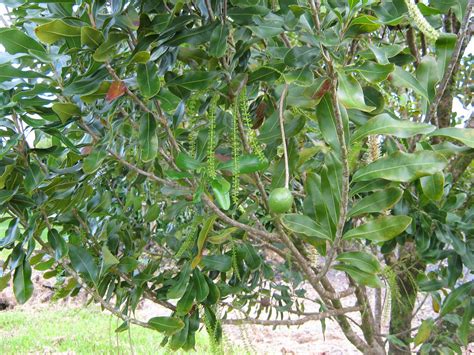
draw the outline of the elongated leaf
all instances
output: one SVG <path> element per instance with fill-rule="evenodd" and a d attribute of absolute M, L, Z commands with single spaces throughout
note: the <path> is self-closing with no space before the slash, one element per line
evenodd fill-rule
<path fill-rule="evenodd" d="M 141 159 L 145 162 L 151 161 L 156 157 L 158 150 L 158 137 L 156 131 L 157 124 L 155 119 L 152 114 L 148 113 L 142 116 L 140 120 L 139 135 L 139 141 L 141 149 Z"/>
<path fill-rule="evenodd" d="M 59 40 L 64 39 L 71 37 L 81 37 L 81 27 L 72 26 L 59 19 L 57 19 L 50 22 L 41 25 L 35 28 L 35 32 L 40 41 L 47 44 L 53 44 Z"/>
<path fill-rule="evenodd" d="M 181 298 L 184 294 L 187 288 L 189 282 L 191 270 L 190 264 L 188 263 L 187 262 L 181 271 L 177 279 L 173 285 L 168 291 L 166 295 L 168 299 L 176 299 Z"/>
<path fill-rule="evenodd" d="M 89 252 L 85 248 L 76 246 L 76 245 L 69 244 L 69 256 L 74 270 L 81 274 L 86 278 L 96 283 L 98 278 L 98 268 L 93 258 Z"/>
<path fill-rule="evenodd" d="M 458 287 L 449 294 L 445 299 L 441 307 L 440 316 L 443 316 L 451 312 L 457 307 L 467 298 L 472 296 L 472 291 L 474 288 L 474 281 L 470 281 Z"/>
<path fill-rule="evenodd" d="M 385 80 L 388 76 L 395 68 L 394 64 L 379 64 L 371 61 L 367 61 L 354 69 L 359 72 L 367 81 L 374 83 L 379 82 Z"/>
<path fill-rule="evenodd" d="M 438 66 L 436 60 L 431 56 L 428 55 L 423 57 L 417 68 L 416 73 L 416 77 L 419 82 L 425 89 L 428 95 L 431 102 L 435 96 L 435 85 L 439 82 L 440 78 L 438 72 Z M 422 106 L 424 114 L 426 113 L 428 108 L 429 102 L 425 99 L 423 99 Z"/>
<path fill-rule="evenodd" d="M 379 159 L 372 163 L 358 170 L 353 177 L 353 181 L 365 181 L 380 178 L 393 181 L 406 182 L 413 181 L 421 177 L 433 174 L 442 170 L 447 164 L 446 159 L 440 154 L 430 151 L 420 151 L 413 153 L 396 152 L 386 157 Z"/>
<path fill-rule="evenodd" d="M 19 227 L 20 223 L 19 219 L 15 219 L 10 222 L 6 231 L 5 234 L 4 238 L 0 239 L 0 248 L 6 247 L 7 246 L 14 242 L 19 236 L 20 235 L 20 231 Z"/>
<path fill-rule="evenodd" d="M 252 154 L 250 155 L 243 155 L 238 157 L 239 173 L 242 174 L 247 174 L 256 172 L 263 171 L 268 168 L 269 162 L 266 160 L 262 161 L 258 156 Z M 225 170 L 233 172 L 233 164 L 232 160 L 227 161 L 227 162 L 219 164 L 217 168 L 220 170 Z"/>
<path fill-rule="evenodd" d="M 115 46 L 119 43 L 123 41 L 129 37 L 124 33 L 112 32 L 104 43 L 101 44 L 96 50 L 93 55 L 93 59 L 98 62 L 104 62 L 111 58 L 115 53 Z"/>
<path fill-rule="evenodd" d="M 430 136 L 442 136 L 451 138 L 459 141 L 471 148 L 474 148 L 474 128 L 462 128 L 450 127 L 446 128 L 439 129 L 430 134 Z"/>
<path fill-rule="evenodd" d="M 148 320 L 148 325 L 152 328 L 158 331 L 163 333 L 168 336 L 170 336 L 178 332 L 184 327 L 184 323 L 181 319 L 176 317 L 171 317 L 161 316 L 159 317 L 155 317 Z"/>
<path fill-rule="evenodd" d="M 375 107 L 366 105 L 362 88 L 357 80 L 351 76 L 342 74 L 338 76 L 339 80 L 339 84 L 337 92 L 339 100 L 345 108 L 350 109 L 357 109 L 365 112 L 369 112 L 374 111 Z"/>
<path fill-rule="evenodd" d="M 66 242 L 60 235 L 56 229 L 51 229 L 48 233 L 48 241 L 52 249 L 54 250 L 55 254 L 55 259 L 58 260 L 62 258 L 64 256 L 68 254 L 68 247 Z"/>
<path fill-rule="evenodd" d="M 193 278 L 194 284 L 196 291 L 196 299 L 198 302 L 202 302 L 208 297 L 209 293 L 209 287 L 206 281 L 204 276 L 200 270 L 196 268 L 193 271 Z"/>
<path fill-rule="evenodd" d="M 212 215 L 205 221 L 201 230 L 198 237 L 197 244 L 198 251 L 196 256 L 193 260 L 191 266 L 193 268 L 195 268 L 199 263 L 201 261 L 203 249 L 206 242 L 208 236 L 213 227 L 214 223 L 217 218 L 217 216 L 216 215 Z"/>
<path fill-rule="evenodd" d="M 192 90 L 197 90 L 209 87 L 214 80 L 217 76 L 217 72 L 197 71 L 192 71 L 177 77 L 169 81 L 168 84 L 170 86 L 181 86 L 187 89 Z"/>
<path fill-rule="evenodd" d="M 232 259 L 230 256 L 226 255 L 207 255 L 209 256 L 204 256 L 202 259 L 202 265 L 206 268 L 210 270 L 215 270 L 221 272 L 226 272 L 230 270 L 232 266 Z"/>
<path fill-rule="evenodd" d="M 209 51 L 209 55 L 218 58 L 222 57 L 225 53 L 227 48 L 227 38 L 229 34 L 229 27 L 226 23 L 224 24 L 219 24 L 212 32 L 210 42 Z"/>
<path fill-rule="evenodd" d="M 89 26 L 85 26 L 81 27 L 81 43 L 84 47 L 84 44 L 90 48 L 95 49 L 101 45 L 104 41 L 104 37 L 102 33 L 96 29 Z"/>
<path fill-rule="evenodd" d="M 160 83 L 158 75 L 158 71 L 156 66 L 153 62 L 149 62 L 145 64 L 139 64 L 137 71 L 137 79 L 138 85 L 142 94 L 145 98 L 149 99 L 157 95 L 160 89 Z"/>
<path fill-rule="evenodd" d="M 351 137 L 351 142 L 355 142 L 370 135 L 375 135 L 379 134 L 384 135 L 392 135 L 401 138 L 407 138 L 419 134 L 427 134 L 433 132 L 436 128 L 435 126 L 427 124 L 413 122 L 406 120 L 398 120 L 393 118 L 387 114 L 381 114 L 374 117 L 355 131 Z"/>
<path fill-rule="evenodd" d="M 303 234 L 309 237 L 313 237 L 321 239 L 331 240 L 330 236 L 313 220 L 305 215 L 293 214 L 286 214 L 282 216 L 282 222 L 285 227 L 293 232 L 300 234 Z"/>
<path fill-rule="evenodd" d="M 332 147 L 336 152 L 340 152 L 340 144 L 338 139 L 336 125 L 336 121 L 332 105 L 331 99 L 329 94 L 325 94 L 322 98 L 316 108 L 316 115 L 321 132 L 326 143 Z"/>
<path fill-rule="evenodd" d="M 412 220 L 412 218 L 407 216 L 385 216 L 368 222 L 345 233 L 343 237 L 345 239 L 366 239 L 375 242 L 381 242 L 390 240 L 397 236 L 401 233 L 408 227 Z"/>
<path fill-rule="evenodd" d="M 414 339 L 414 345 L 417 346 L 425 342 L 429 338 L 434 325 L 434 323 L 432 319 L 426 319 L 425 321 L 424 319 Z"/>
<path fill-rule="evenodd" d="M 373 274 L 381 272 L 381 267 L 379 262 L 376 257 L 371 254 L 365 252 L 359 251 L 355 251 L 353 252 L 346 252 L 342 253 L 337 256 L 336 260 L 352 266 L 357 268 L 364 272 Z"/>
<path fill-rule="evenodd" d="M 82 113 L 81 112 L 78 106 L 74 104 L 70 103 L 57 103 L 53 104 L 52 109 L 58 116 L 62 122 L 66 122 L 69 118 L 74 116 L 78 116 Z"/>
<path fill-rule="evenodd" d="M 42 45 L 32 38 L 25 34 L 21 31 L 15 28 L 0 28 L 0 44 L 4 47 L 7 52 L 11 54 L 24 53 L 29 53 L 29 50 L 33 50 L 41 52 L 45 51 Z"/>
<path fill-rule="evenodd" d="M 1 65 L 0 66 L 0 83 L 4 82 L 5 81 L 10 81 L 10 80 L 22 78 L 27 79 L 42 78 L 46 78 L 46 76 L 38 72 L 32 71 L 27 71 L 15 68 L 9 64 L 3 64 Z"/>
<path fill-rule="evenodd" d="M 375 275 L 371 273 L 367 273 L 355 267 L 349 265 L 339 264 L 334 266 L 334 269 L 346 272 L 351 278 L 353 278 L 356 283 L 369 286 L 375 288 L 381 288 L 383 285 L 379 278 Z"/>
<path fill-rule="evenodd" d="M 221 230 L 216 234 L 211 235 L 213 236 L 208 237 L 208 242 L 212 243 L 213 244 L 221 244 L 225 242 L 231 238 L 232 233 L 236 232 L 239 229 L 235 227 L 232 227 Z"/>
<path fill-rule="evenodd" d="M 438 173 L 420 178 L 420 182 L 424 195 L 433 201 L 439 201 L 442 197 L 444 193 L 444 175 L 442 172 L 438 172 Z"/>
<path fill-rule="evenodd" d="M 405 88 L 409 88 L 413 90 L 418 94 L 427 100 L 429 100 L 429 96 L 427 91 L 418 81 L 412 74 L 408 72 L 397 66 L 396 66 L 394 71 L 391 76 L 392 82 L 395 86 Z"/>
<path fill-rule="evenodd" d="M 230 188 L 231 186 L 229 182 L 225 179 L 221 177 L 216 177 L 218 178 L 212 181 L 211 180 L 211 185 L 214 195 L 219 206 L 224 210 L 228 210 L 230 207 Z"/>
<path fill-rule="evenodd" d="M 372 194 L 360 200 L 350 209 L 348 213 L 348 217 L 352 217 L 364 214 L 373 213 L 380 213 L 390 208 L 396 204 L 400 199 L 402 195 L 402 191 L 398 188 L 393 187 L 385 190 L 375 192 Z"/>
<path fill-rule="evenodd" d="M 13 289 L 16 299 L 18 303 L 23 304 L 30 299 L 33 293 L 34 288 L 31 279 L 31 275 L 32 271 L 28 260 L 24 259 L 22 263 L 18 265 L 15 271 L 13 281 Z"/>

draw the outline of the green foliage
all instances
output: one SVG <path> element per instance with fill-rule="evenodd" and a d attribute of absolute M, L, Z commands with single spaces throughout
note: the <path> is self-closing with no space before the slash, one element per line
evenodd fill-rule
<path fill-rule="evenodd" d="M 456 46 L 456 35 L 441 26 L 446 20 L 462 22 L 466 11 L 464 1 L 418 3 L 411 1 L 289 1 L 138 1 L 8 2 L 12 26 L 0 29 L 0 42 L 7 52 L 0 55 L 0 216 L 4 231 L 0 237 L 0 289 L 11 280 L 17 300 L 25 303 L 32 294 L 32 268 L 63 281 L 57 293 L 64 298 L 85 287 L 95 301 L 112 302 L 116 315 L 132 315 L 143 297 L 168 307 L 169 315 L 141 322 L 167 335 L 163 343 L 173 350 L 194 348 L 197 329 L 203 322 L 215 343 L 220 341 L 227 311 L 236 309 L 247 317 L 266 313 L 284 320 L 291 314 L 302 315 L 308 284 L 322 297 L 313 300 L 332 313 L 340 300 L 329 300 L 316 273 L 334 269 L 343 272 L 345 283 L 365 293 L 363 286 L 392 290 L 392 297 L 407 291 L 397 285 L 405 272 L 413 294 L 429 292 L 438 300 L 441 312 L 429 336 L 425 329 L 415 342 L 429 344 L 434 334 L 448 328 L 460 336 L 451 343 L 466 344 L 471 325 L 461 313 L 472 314 L 472 304 L 467 301 L 472 288 L 463 275 L 474 271 L 472 187 L 472 129 L 455 127 L 461 119 L 425 119 L 432 105 L 438 105 L 437 93 Z M 379 330 L 364 331 L 361 351 L 366 351 Z M 313 264 L 314 249 L 328 261 L 323 267 Z M 406 43 L 409 31 L 415 31 L 415 43 Z M 336 319 L 350 338 L 342 316 Z M 414 305 L 400 297 L 396 304 Z M 358 300 L 362 312 L 371 311 Z M 463 92 L 465 102 L 469 102 L 469 92 Z"/>

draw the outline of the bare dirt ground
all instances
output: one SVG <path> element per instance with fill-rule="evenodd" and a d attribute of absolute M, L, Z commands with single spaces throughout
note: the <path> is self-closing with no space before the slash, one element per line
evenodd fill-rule
<path fill-rule="evenodd" d="M 234 344 L 252 354 L 359 354 L 358 350 L 346 339 L 335 321 L 327 319 L 324 333 L 320 321 L 312 321 L 296 328 L 279 327 L 275 328 L 255 325 L 236 326 L 224 325 L 224 331 L 225 339 L 228 344 Z M 45 307 L 81 307 L 87 303 L 87 297 L 82 293 L 74 299 L 68 298 L 51 303 L 53 292 L 53 281 L 44 279 L 38 274 L 34 274 L 35 288 L 33 298 L 25 305 L 17 305 L 14 298 L 10 287 L 0 293 L 0 313 L 17 307 L 29 309 L 39 309 Z M 141 303 L 136 315 L 140 319 L 145 321 L 153 316 L 169 314 L 169 311 L 147 300 Z M 421 320 L 431 316 L 437 316 L 431 309 L 431 303 L 426 301 L 417 314 L 413 325 L 417 325 Z M 337 286 L 342 284 L 342 276 L 338 273 L 333 272 L 328 276 Z M 352 296 L 344 299 L 344 305 L 353 305 L 355 300 Z M 318 311 L 315 305 L 308 303 L 305 311 Z M 353 313 L 349 316 L 356 322 L 360 319 L 358 313 Z M 474 354 L 474 348 L 469 348 L 465 354 Z M 383 332 L 387 332 L 387 325 L 385 321 Z M 230 317 L 238 317 L 234 313 Z M 310 297 L 315 296 L 309 293 Z M 356 331 L 361 332 L 354 327 Z"/>

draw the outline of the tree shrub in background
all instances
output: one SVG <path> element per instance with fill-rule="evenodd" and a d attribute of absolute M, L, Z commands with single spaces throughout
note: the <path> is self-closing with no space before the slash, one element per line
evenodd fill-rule
<path fill-rule="evenodd" d="M 471 35 L 470 18 L 473 2 L 462 0 L 416 2 L 412 0 L 351 1 L 255 0 L 119 0 L 7 1 L 0 41 L 6 52 L 0 55 L 0 214 L 8 227 L 0 245 L 9 255 L 1 267 L 0 290 L 11 283 L 18 302 L 24 303 L 32 296 L 32 268 L 57 281 L 56 297 L 74 296 L 83 288 L 95 302 L 124 320 L 118 332 L 134 323 L 161 331 L 170 349 L 193 349 L 196 331 L 203 325 L 217 344 L 222 338 L 222 324 L 299 325 L 311 320 L 335 319 L 348 341 L 365 354 L 406 354 L 421 344 L 421 351 L 461 352 L 472 334 L 474 281 L 468 281 L 474 267 L 473 243 L 472 172 L 474 137 L 471 117 L 458 117 L 451 111 L 454 98 L 467 105 L 473 100 L 467 83 L 472 72 L 472 55 L 462 57 Z M 144 298 L 170 309 L 168 316 L 137 320 L 133 312 Z M 436 316 L 414 325 L 417 297 L 431 303 Z M 327 275 L 332 269 L 342 272 L 344 281 L 335 285 Z M 315 303 L 321 312 L 306 312 L 302 301 Z M 359 313 L 360 321 L 354 323 L 351 313 Z"/>

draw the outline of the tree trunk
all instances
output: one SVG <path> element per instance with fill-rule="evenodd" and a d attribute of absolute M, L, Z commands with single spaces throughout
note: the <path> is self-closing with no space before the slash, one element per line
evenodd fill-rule
<path fill-rule="evenodd" d="M 396 336 L 400 341 L 407 345 L 403 346 L 390 342 L 389 349 L 389 354 L 400 355 L 407 355 L 411 354 L 409 342 L 410 343 L 411 334 L 410 330 L 412 326 L 413 311 L 416 303 L 417 293 L 417 287 L 415 281 L 418 274 L 424 272 L 426 266 L 417 258 L 416 251 L 416 245 L 412 242 L 407 242 L 400 248 L 400 255 L 397 261 L 394 265 L 394 270 L 397 276 L 396 281 L 397 288 L 391 288 L 391 307 L 390 334 Z"/>

